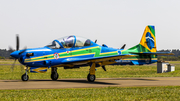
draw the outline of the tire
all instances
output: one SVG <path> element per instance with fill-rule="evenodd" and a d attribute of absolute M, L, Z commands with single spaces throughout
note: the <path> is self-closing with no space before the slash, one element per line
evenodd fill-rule
<path fill-rule="evenodd" d="M 55 81 L 56 80 L 57 80 L 59 76 L 58 73 L 54 72 L 51 74 L 51 79 Z"/>
<path fill-rule="evenodd" d="M 29 76 L 25 74 L 24 73 L 21 77 L 22 81 L 28 81 L 29 80 Z"/>
<path fill-rule="evenodd" d="M 88 74 L 87 79 L 89 82 L 94 82 L 96 78 L 96 77 L 97 76 Z"/>

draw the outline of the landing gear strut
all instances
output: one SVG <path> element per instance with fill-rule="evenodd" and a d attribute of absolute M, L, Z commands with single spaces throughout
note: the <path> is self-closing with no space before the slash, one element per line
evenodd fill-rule
<path fill-rule="evenodd" d="M 51 79 L 55 81 L 56 80 L 57 80 L 59 76 L 57 72 L 57 67 L 52 67 L 51 70 Z"/>
<path fill-rule="evenodd" d="M 28 81 L 29 80 L 28 71 L 28 67 L 26 67 L 25 72 L 21 77 L 22 81 Z"/>
<path fill-rule="evenodd" d="M 90 71 L 88 72 L 90 72 L 87 76 L 87 80 L 90 82 L 94 82 L 96 78 L 95 73 L 95 63 L 92 63 L 91 68 L 90 66 Z"/>

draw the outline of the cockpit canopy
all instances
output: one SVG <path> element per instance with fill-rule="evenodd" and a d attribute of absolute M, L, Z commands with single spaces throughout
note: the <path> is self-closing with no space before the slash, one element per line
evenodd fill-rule
<path fill-rule="evenodd" d="M 79 37 L 72 35 L 73 36 L 68 36 L 54 40 L 54 41 L 47 45 L 47 47 L 54 49 L 65 48 L 78 47 L 82 47 L 89 46 L 93 45 L 93 42 L 89 39 L 84 38 L 80 37 Z"/>

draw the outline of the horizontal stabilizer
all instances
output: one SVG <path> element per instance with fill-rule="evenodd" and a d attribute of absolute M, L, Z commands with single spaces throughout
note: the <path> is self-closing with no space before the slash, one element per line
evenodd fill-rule
<path fill-rule="evenodd" d="M 168 52 L 145 52 L 141 53 L 135 52 L 129 52 L 132 54 L 145 55 L 174 55 L 174 53 Z"/>

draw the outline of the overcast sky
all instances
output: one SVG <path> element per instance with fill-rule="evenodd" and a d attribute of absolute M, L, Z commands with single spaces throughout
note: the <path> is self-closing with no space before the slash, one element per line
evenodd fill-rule
<path fill-rule="evenodd" d="M 16 34 L 19 34 L 20 38 L 20 48 L 22 49 L 26 46 L 30 48 L 42 47 L 49 43 L 55 39 L 65 36 L 72 35 L 76 35 L 85 37 L 90 39 L 94 41 L 96 38 L 98 44 L 105 44 L 110 47 L 120 48 L 125 42 L 127 45 L 126 49 L 131 47 L 139 43 L 143 33 L 146 25 L 155 25 L 156 32 L 157 48 L 158 50 L 165 49 L 180 49 L 180 32 L 179 34 L 180 26 L 180 0 L 0 0 L 0 49 L 8 49 L 9 46 L 16 47 L 15 38 Z"/>

